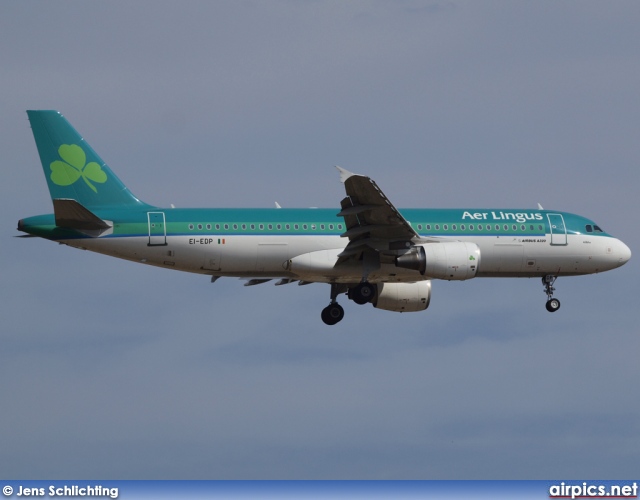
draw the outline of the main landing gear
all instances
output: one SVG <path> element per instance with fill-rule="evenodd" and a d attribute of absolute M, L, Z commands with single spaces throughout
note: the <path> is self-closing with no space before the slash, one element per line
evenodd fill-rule
<path fill-rule="evenodd" d="M 321 317 L 324 323 L 328 325 L 334 325 L 343 319 L 344 315 L 344 309 L 336 301 L 323 309 L 321 313 Z"/>
<path fill-rule="evenodd" d="M 549 300 L 546 303 L 546 308 L 549 312 L 553 312 L 557 311 L 560 307 L 560 300 L 553 298 L 553 294 L 555 290 L 553 286 L 558 276 L 547 275 L 542 278 L 542 282 L 545 289 L 545 292 Z"/>
<path fill-rule="evenodd" d="M 337 295 L 346 291 L 346 285 L 332 283 L 331 286 L 331 303 L 321 311 L 321 317 L 324 323 L 328 325 L 334 325 L 341 321 L 344 317 L 344 309 L 336 302 Z"/>
<path fill-rule="evenodd" d="M 324 323 L 328 325 L 334 325 L 343 319 L 344 315 L 344 310 L 336 301 L 337 295 L 344 293 L 348 293 L 348 297 L 359 305 L 363 305 L 369 303 L 374 299 L 376 292 L 376 287 L 369 282 L 363 281 L 354 287 L 350 288 L 345 284 L 331 284 L 331 302 L 327 307 L 322 310 L 321 317 Z"/>
<path fill-rule="evenodd" d="M 363 305 L 371 302 L 375 295 L 376 291 L 373 285 L 365 281 L 360 283 L 349 291 L 349 298 L 359 305 Z"/>

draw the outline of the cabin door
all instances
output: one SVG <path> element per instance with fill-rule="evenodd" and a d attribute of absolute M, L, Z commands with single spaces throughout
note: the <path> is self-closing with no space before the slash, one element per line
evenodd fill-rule
<path fill-rule="evenodd" d="M 550 226 L 551 240 L 551 245 L 567 245 L 567 234 L 566 227 L 563 216 L 560 214 L 547 214 Z"/>
<path fill-rule="evenodd" d="M 149 239 L 148 246 L 152 246 L 167 245 L 166 238 L 166 229 L 165 216 L 164 212 L 148 212 L 148 221 Z"/>

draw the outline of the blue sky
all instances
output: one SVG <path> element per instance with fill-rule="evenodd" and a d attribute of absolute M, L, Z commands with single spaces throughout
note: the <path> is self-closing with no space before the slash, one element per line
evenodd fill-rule
<path fill-rule="evenodd" d="M 559 279 L 556 287 L 563 309 L 550 316 L 539 280 L 474 280 L 463 283 L 434 283 L 431 307 L 423 313 L 395 314 L 345 302 L 346 320 L 328 329 L 318 316 L 330 297 L 327 285 L 243 287 L 241 281 L 168 272 L 15 235 L 18 218 L 52 211 L 25 109 L 59 109 L 138 197 L 152 204 L 205 207 L 337 206 L 344 193 L 333 164 L 371 176 L 398 207 L 487 207 L 559 209 L 588 216 L 638 251 L 637 200 L 639 173 L 640 4 L 636 2 L 403 1 L 398 2 L 284 1 L 262 2 L 21 2 L 0 4 L 0 59 L 3 234 L 0 299 L 0 397 L 2 401 L 0 469 L 7 478 L 392 479 L 637 477 L 640 460 L 638 293 L 640 274 L 635 257 L 622 269 L 595 276 Z"/>

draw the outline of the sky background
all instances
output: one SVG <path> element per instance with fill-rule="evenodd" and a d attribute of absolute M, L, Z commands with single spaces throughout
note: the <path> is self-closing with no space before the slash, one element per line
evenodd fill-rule
<path fill-rule="evenodd" d="M 0 475 L 6 478 L 343 479 L 438 479 L 637 478 L 640 474 L 640 349 L 638 191 L 640 184 L 640 3 L 633 1 L 219 1 L 22 2 L 0 3 L 0 151 L 2 155 L 0 277 Z M 473 280 L 461 283 L 435 282 L 429 310 L 401 315 L 342 300 L 346 318 L 333 328 L 322 324 L 319 311 L 329 303 L 328 285 L 242 287 L 243 281 L 169 272 L 33 239 L 14 238 L 19 218 L 53 211 L 25 109 L 59 109 L 138 197 L 151 204 L 202 207 L 338 207 L 344 192 L 333 164 L 372 177 L 397 207 L 464 207 L 545 208 L 584 214 L 627 243 L 635 255 L 625 267 L 601 275 L 559 279 L 555 287 L 563 308 L 551 316 L 539 279 Z"/>

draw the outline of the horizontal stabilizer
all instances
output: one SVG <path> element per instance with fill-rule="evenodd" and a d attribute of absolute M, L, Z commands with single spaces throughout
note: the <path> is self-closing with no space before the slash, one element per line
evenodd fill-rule
<path fill-rule="evenodd" d="M 107 222 L 98 217 L 77 201 L 72 199 L 53 199 L 55 219 L 56 225 L 63 228 L 79 230 L 80 231 L 97 231 L 101 233 L 113 227 Z"/>

